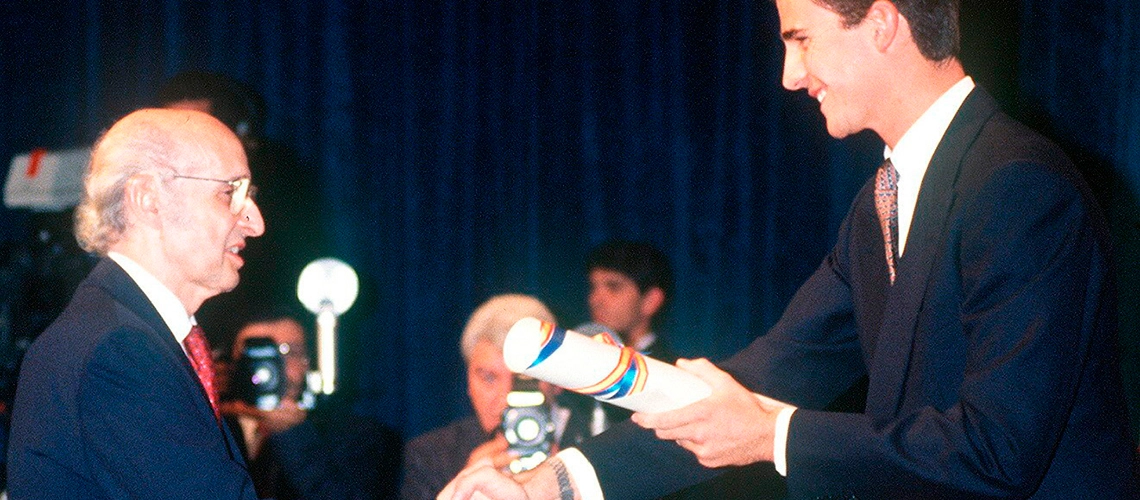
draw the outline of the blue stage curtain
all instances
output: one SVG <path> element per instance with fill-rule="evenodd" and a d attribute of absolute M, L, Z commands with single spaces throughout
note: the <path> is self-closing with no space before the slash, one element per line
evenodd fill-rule
<path fill-rule="evenodd" d="M 1021 90 L 1019 110 L 1025 120 L 1055 137 L 1079 163 L 1098 194 L 1112 225 L 1118 278 L 1121 348 L 1124 380 L 1128 392 L 1134 433 L 1140 426 L 1140 10 L 1131 0 L 1107 0 L 1082 3 L 1078 9 L 1061 0 L 1023 0 L 1018 86 Z"/>
<path fill-rule="evenodd" d="M 827 137 L 814 100 L 780 88 L 783 52 L 774 5 L 765 1 L 597 0 L 369 1 L 201 0 L 197 1 L 18 0 L 0 3 L 0 161 L 37 146 L 56 148 L 88 144 L 118 116 L 151 103 L 162 80 L 185 68 L 217 71 L 252 84 L 268 102 L 267 135 L 293 147 L 301 158 L 318 166 L 336 256 L 355 266 L 363 280 L 363 296 L 344 319 L 345 375 L 360 391 L 359 411 L 375 414 L 411 437 L 469 412 L 457 339 L 469 312 L 487 297 L 502 292 L 532 293 L 547 302 L 566 326 L 586 321 L 583 257 L 594 244 L 616 237 L 646 240 L 663 248 L 676 266 L 677 290 L 664 330 L 683 355 L 723 358 L 774 324 L 791 294 L 827 252 L 851 198 L 877 165 L 882 144 L 866 134 L 840 142 Z M 1075 18 L 1055 0 L 1025 0 L 995 11 L 985 2 L 966 2 L 967 48 L 987 55 L 966 59 L 968 68 L 1014 112 L 1077 149 L 1089 150 L 1109 174 L 1113 217 L 1122 238 L 1122 282 L 1136 283 L 1134 194 L 1140 183 L 1136 63 L 1138 16 L 1127 0 L 1095 2 Z M 26 213 L 2 210 L 0 239 L 19 240 Z"/>

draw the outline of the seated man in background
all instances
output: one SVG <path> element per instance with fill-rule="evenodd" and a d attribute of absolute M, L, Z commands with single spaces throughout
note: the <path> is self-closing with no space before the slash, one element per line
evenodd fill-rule
<path fill-rule="evenodd" d="M 304 398 L 309 361 L 305 329 L 299 321 L 288 313 L 275 312 L 255 318 L 240 329 L 234 342 L 233 359 L 235 366 L 241 363 L 244 347 L 249 339 L 268 339 L 277 345 L 284 362 L 284 394 L 277 408 L 266 410 L 257 408 L 239 394 L 233 394 L 222 404 L 222 411 L 238 439 L 259 496 L 279 500 L 302 499 L 368 499 L 394 497 L 400 453 L 398 435 L 371 418 L 349 414 L 343 393 L 339 392 L 329 399 L 320 400 L 311 411 L 312 397 Z M 247 386 L 231 379 L 230 390 Z M 234 370 L 235 376 L 240 376 L 241 370 Z"/>
<path fill-rule="evenodd" d="M 513 389 L 513 375 L 503 361 L 503 344 L 508 331 L 520 318 L 533 317 L 548 322 L 555 322 L 553 315 L 543 303 L 534 297 L 518 294 L 505 294 L 490 298 L 473 312 L 463 331 L 460 346 L 467 368 L 468 394 L 475 414 L 417 437 L 409 442 L 405 450 L 401 498 L 405 500 L 433 499 L 460 470 L 482 458 L 489 458 L 496 467 L 505 467 L 515 458 L 508 450 L 508 443 L 500 430 L 502 414 L 507 407 L 507 395 Z M 568 411 L 555 407 L 551 413 L 556 426 L 554 439 L 557 443 L 568 417 Z M 543 390 L 549 398 L 552 394 L 551 387 L 543 383 Z"/>

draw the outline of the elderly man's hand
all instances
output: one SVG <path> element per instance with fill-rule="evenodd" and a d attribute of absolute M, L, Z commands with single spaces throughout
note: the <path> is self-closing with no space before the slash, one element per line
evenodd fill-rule
<path fill-rule="evenodd" d="M 744 465 L 773 459 L 773 439 L 776 416 L 781 407 L 759 398 L 706 359 L 688 360 L 677 360 L 677 366 L 700 377 L 712 386 L 712 393 L 708 398 L 676 410 L 654 414 L 635 413 L 632 418 L 634 422 L 645 428 L 654 430 L 658 438 L 676 441 L 679 445 L 695 454 L 701 464 L 707 467 L 718 467 L 732 465 Z"/>

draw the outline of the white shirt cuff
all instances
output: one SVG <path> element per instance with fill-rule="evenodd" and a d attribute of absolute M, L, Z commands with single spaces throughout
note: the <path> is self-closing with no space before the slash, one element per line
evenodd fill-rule
<path fill-rule="evenodd" d="M 587 458 L 576 448 L 570 447 L 558 452 L 554 457 L 561 461 L 575 486 L 582 500 L 603 500 L 604 498 L 595 470 Z"/>
<path fill-rule="evenodd" d="M 791 418 L 796 409 L 795 407 L 785 407 L 779 411 L 776 418 L 773 442 L 773 461 L 777 472 L 782 476 L 787 477 L 787 441 Z"/>

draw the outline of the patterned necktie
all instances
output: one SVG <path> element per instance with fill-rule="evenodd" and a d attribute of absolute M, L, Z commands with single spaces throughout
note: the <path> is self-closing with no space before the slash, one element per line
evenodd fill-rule
<path fill-rule="evenodd" d="M 891 161 L 887 158 L 879 169 L 876 175 L 875 194 L 875 203 L 883 235 L 886 260 L 889 278 L 892 286 L 896 277 L 896 264 L 898 257 L 898 174 Z"/>
<path fill-rule="evenodd" d="M 196 373 L 205 391 L 216 418 L 220 419 L 220 413 L 218 403 L 217 389 L 215 385 L 215 374 L 209 347 L 202 328 L 195 324 L 191 329 L 189 334 L 184 340 L 184 344 Z"/>

